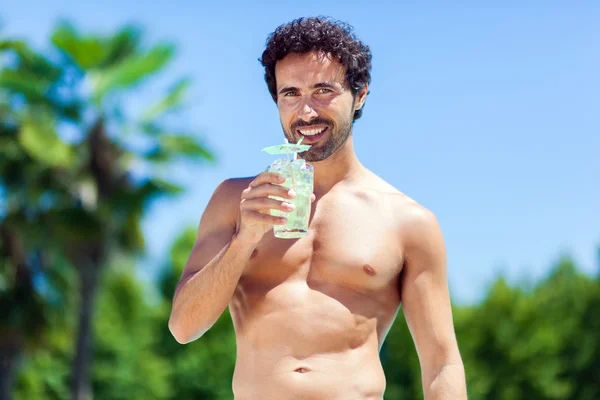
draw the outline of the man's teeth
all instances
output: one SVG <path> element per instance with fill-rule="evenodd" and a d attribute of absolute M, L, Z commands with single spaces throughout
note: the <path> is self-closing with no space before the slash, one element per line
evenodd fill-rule
<path fill-rule="evenodd" d="M 309 136 L 316 135 L 324 131 L 326 129 L 324 128 L 316 128 L 318 129 L 304 130 L 300 130 L 301 133 L 305 136 Z"/>

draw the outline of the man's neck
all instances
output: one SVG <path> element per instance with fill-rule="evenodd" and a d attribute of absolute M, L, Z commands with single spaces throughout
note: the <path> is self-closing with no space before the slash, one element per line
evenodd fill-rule
<path fill-rule="evenodd" d="M 365 169 L 356 156 L 353 145 L 353 138 L 351 134 L 346 141 L 328 158 L 322 161 L 309 163 L 314 166 L 314 192 L 317 198 L 325 194 L 334 186 L 338 183 L 354 179 L 365 173 Z"/>

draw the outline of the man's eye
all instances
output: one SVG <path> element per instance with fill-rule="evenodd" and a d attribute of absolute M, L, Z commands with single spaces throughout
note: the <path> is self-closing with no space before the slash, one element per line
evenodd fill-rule
<path fill-rule="evenodd" d="M 291 91 L 287 91 L 289 92 L 284 93 L 284 97 L 289 97 L 298 95 L 297 94 L 297 92 Z"/>
<path fill-rule="evenodd" d="M 316 92 L 319 94 L 324 94 L 332 92 L 332 90 L 328 88 L 321 88 Z"/>

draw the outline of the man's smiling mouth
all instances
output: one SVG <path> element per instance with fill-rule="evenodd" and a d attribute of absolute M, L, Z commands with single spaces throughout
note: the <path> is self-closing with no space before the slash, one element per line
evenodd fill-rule
<path fill-rule="evenodd" d="M 314 128 L 303 128 L 297 129 L 297 133 L 298 133 L 304 138 L 303 143 L 313 143 L 319 140 L 329 129 L 328 127 L 316 127 Z"/>

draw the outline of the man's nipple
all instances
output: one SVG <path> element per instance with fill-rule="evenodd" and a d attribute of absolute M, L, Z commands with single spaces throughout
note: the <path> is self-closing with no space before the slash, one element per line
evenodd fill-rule
<path fill-rule="evenodd" d="M 375 276 L 376 274 L 376 272 L 373 267 L 367 264 L 363 266 L 363 270 L 370 276 Z"/>

